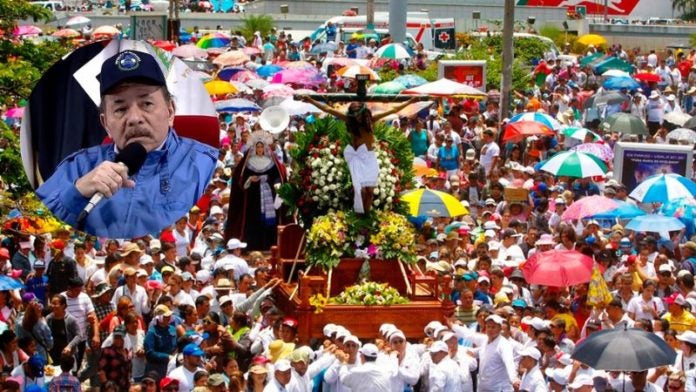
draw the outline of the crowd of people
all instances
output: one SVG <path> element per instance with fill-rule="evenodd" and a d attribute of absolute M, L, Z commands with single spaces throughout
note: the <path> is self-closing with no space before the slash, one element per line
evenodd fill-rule
<path fill-rule="evenodd" d="M 563 221 L 562 212 L 583 197 L 598 195 L 635 204 L 618 175 L 599 178 L 560 178 L 534 168 L 537 162 L 585 141 L 613 146 L 619 140 L 635 140 L 603 126 L 602 118 L 621 111 L 639 115 L 651 130 L 646 143 L 693 144 L 690 140 L 671 140 L 665 136 L 672 126 L 664 117 L 672 111 L 692 112 L 696 81 L 693 53 L 629 54 L 616 45 L 606 53 L 635 63 L 641 71 L 660 75 L 660 81 L 645 83 L 635 91 L 619 90 L 626 98 L 614 104 L 584 107 L 584 101 L 605 89 L 592 69 L 548 59 L 526 91 L 517 92 L 513 108 L 501 112 L 496 94 L 484 100 L 448 99 L 447 108 L 433 107 L 409 117 L 394 116 L 387 120 L 408 138 L 414 155 L 424 160 L 436 173 L 418 178 L 418 185 L 451 193 L 470 209 L 464 218 L 428 218 L 418 222 L 417 256 L 424 272 L 452 276 L 454 315 L 425 325 L 422 337 L 405 336 L 398 325 L 384 323 L 371 339 L 357 338 L 347 326 L 325 324 L 323 338 L 309 343 L 298 340 L 298 321 L 277 306 L 273 288 L 282 283 L 266 252 L 274 239 L 264 230 L 262 238 L 243 228 L 230 238 L 228 222 L 242 204 L 229 204 L 235 193 L 253 190 L 255 203 L 243 204 L 245 212 L 254 211 L 256 229 L 277 226 L 271 190 L 292 168 L 293 133 L 302 132 L 315 116 L 297 116 L 272 140 L 252 137 L 259 127 L 258 114 L 220 114 L 221 135 L 215 172 L 198 203 L 163 232 L 129 239 L 97 238 L 65 226 L 53 233 L 28 235 L 9 228 L 3 232 L 0 266 L 8 281 L 0 295 L 0 363 L 4 390 L 80 391 L 83 386 L 104 391 L 474 391 L 659 391 L 696 391 L 696 290 L 696 242 L 683 231 L 669 233 L 669 237 L 629 231 L 621 225 L 597 221 Z M 656 334 L 679 353 L 673 365 L 636 372 L 604 372 L 570 358 L 576 345 L 598 330 L 623 327 L 638 328 Z M 533 254 L 553 249 L 575 250 L 592 257 L 601 268 L 613 300 L 603 305 L 588 305 L 588 283 L 565 288 L 530 285 L 518 267 Z M 541 111 L 555 118 L 564 126 L 585 126 L 599 137 L 580 141 L 558 134 L 502 143 L 499 130 L 513 114 Z M 311 49 L 274 35 L 258 40 L 264 55 L 258 61 L 276 62 L 309 56 Z M 378 44 L 356 38 L 345 47 L 311 58 L 320 62 L 327 57 L 372 57 L 365 48 Z M 328 73 L 328 82 L 316 87 L 320 92 L 355 91 L 355 81 Z M 505 190 L 511 183 L 529 191 L 528 201 L 506 201 Z M 392 64 L 399 73 L 422 67 L 416 61 Z M 260 92 L 238 95 L 260 101 Z"/>

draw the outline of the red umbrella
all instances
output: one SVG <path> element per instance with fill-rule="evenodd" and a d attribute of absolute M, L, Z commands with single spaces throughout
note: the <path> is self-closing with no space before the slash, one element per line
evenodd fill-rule
<path fill-rule="evenodd" d="M 654 73 L 645 72 L 641 72 L 634 75 L 634 78 L 639 81 L 646 82 L 658 82 L 661 80 L 660 76 Z"/>
<path fill-rule="evenodd" d="M 159 48 L 169 52 L 171 52 L 176 46 L 175 44 L 169 41 L 163 40 L 157 40 L 152 42 L 152 45 Z"/>
<path fill-rule="evenodd" d="M 344 10 L 342 13 L 343 16 L 357 16 L 357 12 L 351 9 L 347 9 L 348 10 Z"/>
<path fill-rule="evenodd" d="M 505 132 L 503 136 L 503 141 L 516 140 L 520 140 L 526 137 L 536 135 L 544 135 L 553 136 L 555 133 L 544 124 L 534 121 L 518 121 L 513 123 L 509 123 L 505 128 Z"/>
<path fill-rule="evenodd" d="M 593 265 L 594 263 L 592 258 L 574 250 L 551 250 L 549 251 L 536 253 L 525 262 L 520 267 L 526 280 L 529 284 L 533 284 L 557 287 L 564 287 L 589 282 L 592 276 Z"/>

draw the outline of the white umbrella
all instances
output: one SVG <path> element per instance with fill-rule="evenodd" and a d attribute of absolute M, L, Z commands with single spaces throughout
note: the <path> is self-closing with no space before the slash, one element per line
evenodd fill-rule
<path fill-rule="evenodd" d="M 90 19 L 86 17 L 81 15 L 76 15 L 78 16 L 71 17 L 65 24 L 65 26 L 74 26 L 78 25 L 87 24 L 91 22 L 91 20 Z"/>
<path fill-rule="evenodd" d="M 229 83 L 233 85 L 240 93 L 244 93 L 249 94 L 253 92 L 253 90 L 248 86 L 244 83 L 237 81 L 230 81 Z"/>
<path fill-rule="evenodd" d="M 681 127 L 692 117 L 688 114 L 681 112 L 677 112 L 673 111 L 664 115 L 664 121 L 666 121 L 670 123 L 678 126 Z"/>
<path fill-rule="evenodd" d="M 615 69 L 610 69 L 612 70 L 608 70 L 602 74 L 602 76 L 609 77 L 631 77 L 631 75 L 627 72 Z"/>
<path fill-rule="evenodd" d="M 245 82 L 244 83 L 250 88 L 256 90 L 262 90 L 271 83 L 263 79 L 252 79 Z"/>
<path fill-rule="evenodd" d="M 313 105 L 302 101 L 297 101 L 292 98 L 288 98 L 282 102 L 279 106 L 286 110 L 290 116 L 300 115 L 304 115 L 308 113 L 321 113 L 322 111 Z"/>
<path fill-rule="evenodd" d="M 428 83 L 420 86 L 402 91 L 402 94 L 439 96 L 449 96 L 456 95 L 482 98 L 487 96 L 486 93 L 468 85 L 447 79 L 444 78 L 437 81 Z"/>
<path fill-rule="evenodd" d="M 383 46 L 378 49 L 375 53 L 375 57 L 381 58 L 398 59 L 406 59 L 411 58 L 411 53 L 402 45 L 398 43 L 392 43 Z"/>
<path fill-rule="evenodd" d="M 596 156 L 580 152 L 572 151 L 565 151 L 557 154 L 545 161 L 539 169 L 553 174 L 556 176 L 564 176 L 580 178 L 584 178 L 603 175 L 607 172 L 607 166 Z"/>

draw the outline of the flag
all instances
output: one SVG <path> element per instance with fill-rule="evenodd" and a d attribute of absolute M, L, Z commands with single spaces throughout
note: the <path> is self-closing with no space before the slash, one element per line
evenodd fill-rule
<path fill-rule="evenodd" d="M 124 40 L 99 41 L 77 49 L 60 60 L 45 72 L 32 92 L 27 105 L 29 115 L 22 124 L 21 134 L 23 163 L 31 183 L 36 187 L 52 175 L 55 168 L 65 157 L 80 149 L 104 143 L 107 135 L 99 120 L 98 106 L 100 102 L 98 77 L 103 61 L 123 50 L 130 49 L 150 53 L 158 60 L 167 80 L 168 89 L 174 97 L 176 109 L 174 127 L 180 136 L 189 137 L 210 145 L 215 148 L 219 148 L 219 126 L 214 105 L 197 75 L 182 61 L 168 53 L 141 41 Z"/>
<path fill-rule="evenodd" d="M 435 41 L 434 46 L 439 49 L 456 49 L 456 44 L 455 27 L 436 28 L 434 29 Z"/>

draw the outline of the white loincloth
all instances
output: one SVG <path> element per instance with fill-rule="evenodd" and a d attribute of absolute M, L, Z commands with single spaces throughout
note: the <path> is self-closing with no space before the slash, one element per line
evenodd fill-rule
<path fill-rule="evenodd" d="M 365 213 L 364 207 L 362 202 L 361 189 L 365 187 L 376 187 L 379 173 L 379 164 L 375 152 L 368 150 L 365 144 L 361 144 L 356 151 L 350 144 L 344 150 L 344 157 L 347 163 L 350 172 L 354 190 L 354 210 L 358 213 Z"/>

